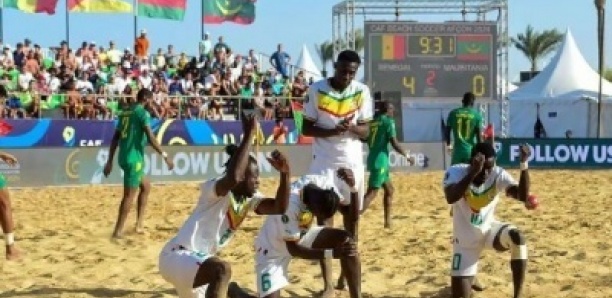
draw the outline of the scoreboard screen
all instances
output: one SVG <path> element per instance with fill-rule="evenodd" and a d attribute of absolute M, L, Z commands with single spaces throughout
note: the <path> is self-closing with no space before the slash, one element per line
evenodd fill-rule
<path fill-rule="evenodd" d="M 415 99 L 458 99 L 466 92 L 471 90 L 480 99 L 495 99 L 497 92 L 497 71 L 496 67 L 497 57 L 497 24 L 489 22 L 468 22 L 428 23 L 406 22 L 368 21 L 365 25 L 365 69 L 366 81 L 373 91 L 401 91 L 402 98 Z"/>

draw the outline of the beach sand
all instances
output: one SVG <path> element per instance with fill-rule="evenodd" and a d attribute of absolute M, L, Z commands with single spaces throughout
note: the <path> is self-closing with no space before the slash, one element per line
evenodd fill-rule
<path fill-rule="evenodd" d="M 120 201 L 121 187 L 52 188 L 12 190 L 17 243 L 25 254 L 22 262 L 10 262 L 0 259 L 0 297 L 176 297 L 171 285 L 165 282 L 158 273 L 157 262 L 159 251 L 167 240 L 172 237 L 194 207 L 198 194 L 198 183 L 153 186 L 147 217 L 147 234 L 134 234 L 135 208 L 130 215 L 126 239 L 114 244 L 110 239 Z M 541 205 L 538 211 L 528 211 L 519 203 L 505 198 L 498 208 L 498 219 L 514 223 L 524 231 L 528 241 L 530 257 L 524 297 L 566 297 L 599 298 L 612 297 L 612 207 L 612 171 L 538 171 L 532 170 L 532 192 L 538 195 Z M 396 188 L 393 230 L 383 230 L 381 199 L 377 200 L 361 220 L 360 237 L 364 297 L 449 297 L 449 283 L 451 220 L 441 189 L 442 171 L 424 174 L 394 174 L 392 178 Z M 252 243 L 263 218 L 252 215 L 221 255 L 233 265 L 233 279 L 249 291 L 255 290 Z M 509 267 L 509 253 L 501 254 L 486 252 L 481 262 L 479 277 L 488 288 L 475 297 L 511 297 L 512 282 Z M 283 297 L 312 297 L 322 286 L 319 267 L 313 261 L 293 260 L 290 271 L 291 284 L 283 293 Z M 262 180 L 262 192 L 274 196 L 275 180 Z M 334 280 L 339 272 L 339 264 L 334 260 Z M 347 292 L 339 292 L 337 297 L 348 297 Z"/>

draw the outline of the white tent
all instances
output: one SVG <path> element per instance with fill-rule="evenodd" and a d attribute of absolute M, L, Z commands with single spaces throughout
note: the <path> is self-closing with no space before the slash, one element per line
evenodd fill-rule
<path fill-rule="evenodd" d="M 322 76 L 320 71 L 314 62 L 306 45 L 303 45 L 302 50 L 298 59 L 296 72 L 302 70 L 307 80 L 308 80 L 312 77 L 314 81 L 321 80 Z"/>
<path fill-rule="evenodd" d="M 562 43 L 548 65 L 534 78 L 507 95 L 510 100 L 510 135 L 514 137 L 533 137 L 534 127 L 539 106 L 540 118 L 546 130 L 548 137 L 564 137 L 566 131 L 571 129 L 574 137 L 586 137 L 593 136 L 596 132 L 596 110 L 599 79 L 599 74 L 591 68 L 581 53 L 569 29 L 568 29 Z M 612 83 L 604 80 L 602 91 L 606 98 L 612 95 Z"/>

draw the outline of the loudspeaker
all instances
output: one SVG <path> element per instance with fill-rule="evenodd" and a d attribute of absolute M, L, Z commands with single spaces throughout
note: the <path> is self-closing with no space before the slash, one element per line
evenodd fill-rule
<path fill-rule="evenodd" d="M 394 116 L 394 120 L 396 125 L 396 129 L 397 139 L 400 142 L 404 142 L 403 127 L 403 113 L 401 95 L 401 91 L 378 91 L 374 93 L 374 108 L 375 112 L 379 112 L 381 102 L 386 101 L 392 104 L 395 108 Z"/>

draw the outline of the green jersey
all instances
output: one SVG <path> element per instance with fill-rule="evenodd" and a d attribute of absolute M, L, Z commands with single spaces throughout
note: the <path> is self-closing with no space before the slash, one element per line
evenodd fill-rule
<path fill-rule="evenodd" d="M 477 142 L 476 128 L 480 128 L 482 125 L 482 116 L 477 110 L 467 107 L 463 107 L 452 110 L 449 115 L 446 123 L 451 127 L 453 140 L 453 153 L 470 155 L 472 148 Z"/>
<path fill-rule="evenodd" d="M 147 139 L 145 127 L 150 126 L 150 115 L 140 103 L 129 107 L 121 112 L 117 129 L 120 134 L 119 149 L 118 161 L 120 165 L 125 165 L 144 161 L 144 152 Z"/>
<path fill-rule="evenodd" d="M 367 163 L 369 169 L 376 168 L 388 167 L 389 161 L 389 144 L 396 135 L 395 123 L 393 119 L 386 115 L 377 115 L 370 123 L 370 131 L 368 137 L 368 143 L 369 151 Z"/>

